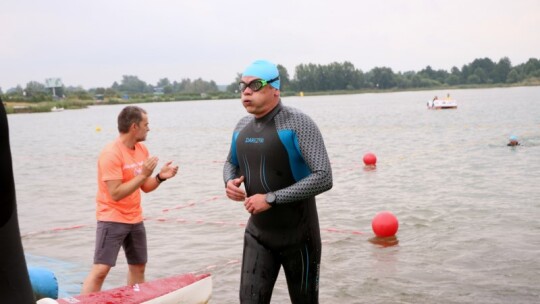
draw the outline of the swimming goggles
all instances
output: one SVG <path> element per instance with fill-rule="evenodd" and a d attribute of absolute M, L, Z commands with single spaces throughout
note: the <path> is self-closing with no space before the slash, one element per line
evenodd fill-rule
<path fill-rule="evenodd" d="M 262 79 L 256 79 L 248 83 L 242 82 L 239 83 L 239 90 L 244 93 L 245 89 L 249 87 L 252 91 L 256 92 L 260 90 L 267 85 L 278 80 L 279 80 L 279 76 L 277 77 L 267 81 Z"/>

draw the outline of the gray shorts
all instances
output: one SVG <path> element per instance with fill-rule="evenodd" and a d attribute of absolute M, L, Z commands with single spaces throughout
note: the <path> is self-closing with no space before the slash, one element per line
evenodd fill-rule
<path fill-rule="evenodd" d="M 132 224 L 97 221 L 95 253 L 94 256 L 94 264 L 104 264 L 113 267 L 115 266 L 120 247 L 123 247 L 128 264 L 133 265 L 147 263 L 147 244 L 145 227 L 143 222 Z"/>

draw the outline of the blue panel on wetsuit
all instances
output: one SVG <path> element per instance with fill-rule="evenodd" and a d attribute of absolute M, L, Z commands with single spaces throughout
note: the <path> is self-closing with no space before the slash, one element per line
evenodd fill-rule
<path fill-rule="evenodd" d="M 310 174 L 311 172 L 309 168 L 305 162 L 301 154 L 299 145 L 298 140 L 295 134 L 292 130 L 281 130 L 277 132 L 281 141 L 285 147 L 289 157 L 289 161 L 290 165 L 294 178 L 296 182 L 302 179 Z"/>
<path fill-rule="evenodd" d="M 233 135 L 231 147 L 231 164 L 232 162 L 235 166 L 239 166 L 239 163 L 237 158 L 236 147 L 236 141 L 239 134 L 239 132 L 237 131 L 233 133 Z"/>

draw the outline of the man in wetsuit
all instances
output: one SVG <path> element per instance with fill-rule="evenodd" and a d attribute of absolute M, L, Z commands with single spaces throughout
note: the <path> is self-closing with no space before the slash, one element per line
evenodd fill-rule
<path fill-rule="evenodd" d="M 318 288 L 321 253 L 320 231 L 315 199 L 316 195 L 331 189 L 332 185 L 331 167 L 321 133 L 312 119 L 298 110 L 282 105 L 280 98 L 280 81 L 277 66 L 267 61 L 256 61 L 244 71 L 239 85 L 242 103 L 249 115 L 240 120 L 234 131 L 231 148 L 224 167 L 224 178 L 227 196 L 232 200 L 244 202 L 245 209 L 251 214 L 245 231 L 240 290 L 240 303 L 270 303 L 273 288 L 282 265 L 284 270 L 292 303 L 318 303 Z M 239 187 L 244 183 L 245 191 Z"/>

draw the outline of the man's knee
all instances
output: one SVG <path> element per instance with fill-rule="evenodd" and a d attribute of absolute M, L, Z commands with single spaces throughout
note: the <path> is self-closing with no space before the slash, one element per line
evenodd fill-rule
<path fill-rule="evenodd" d="M 104 281 L 109 272 L 111 268 L 111 266 L 102 264 L 94 264 L 93 268 L 92 269 L 91 274 L 94 278 L 96 280 L 100 281 Z"/>
<path fill-rule="evenodd" d="M 144 274 L 145 270 L 145 264 L 130 264 L 129 267 L 129 271 L 134 274 Z"/>

